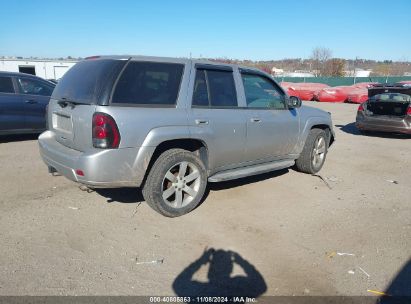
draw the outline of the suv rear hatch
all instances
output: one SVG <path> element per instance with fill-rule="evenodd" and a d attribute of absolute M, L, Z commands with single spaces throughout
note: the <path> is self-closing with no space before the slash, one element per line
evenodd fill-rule
<path fill-rule="evenodd" d="M 96 106 L 106 104 L 109 100 L 112 88 L 120 72 L 126 63 L 126 60 L 112 59 L 103 58 L 99 59 L 93 58 L 79 62 L 68 71 L 58 83 L 52 94 L 48 109 L 48 121 L 49 129 L 54 132 L 56 141 L 67 147 L 80 151 L 84 151 L 93 147 L 92 138 L 92 119 Z"/>
<path fill-rule="evenodd" d="M 370 111 L 374 115 L 380 116 L 381 115 L 402 117 L 406 115 L 411 102 L 411 87 L 398 87 L 391 87 L 369 88 L 369 99 L 367 105 L 367 110 Z"/>

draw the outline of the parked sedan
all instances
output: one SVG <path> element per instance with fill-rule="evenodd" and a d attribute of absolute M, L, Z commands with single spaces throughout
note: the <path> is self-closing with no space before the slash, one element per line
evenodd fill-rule
<path fill-rule="evenodd" d="M 373 131 L 390 132 L 411 134 L 411 86 L 407 86 L 406 84 L 396 84 L 392 85 L 376 85 L 368 89 L 368 101 L 359 106 L 356 119 L 356 127 L 362 132 Z"/>
<path fill-rule="evenodd" d="M 39 133 L 46 129 L 46 125 L 45 114 L 48 103 L 55 86 L 54 84 L 41 78 L 31 75 L 22 73 L 0 72 L 0 134 Z"/>

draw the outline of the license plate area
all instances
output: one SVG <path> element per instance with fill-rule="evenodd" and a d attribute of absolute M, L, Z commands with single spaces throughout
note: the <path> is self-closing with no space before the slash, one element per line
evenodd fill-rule
<path fill-rule="evenodd" d="M 72 126 L 72 121 L 70 116 L 65 114 L 55 112 L 53 115 L 52 119 L 53 127 L 54 129 L 62 131 L 68 133 L 72 133 L 73 125 Z"/>

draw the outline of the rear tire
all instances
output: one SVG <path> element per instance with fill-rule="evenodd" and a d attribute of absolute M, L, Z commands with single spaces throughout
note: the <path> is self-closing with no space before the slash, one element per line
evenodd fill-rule
<path fill-rule="evenodd" d="M 198 206 L 202 199 L 207 185 L 207 178 L 206 169 L 200 158 L 193 153 L 182 149 L 170 149 L 159 156 L 149 172 L 142 191 L 147 204 L 153 209 L 164 216 L 171 217 L 177 217 L 188 213 Z"/>
<path fill-rule="evenodd" d="M 320 171 L 325 161 L 329 143 L 329 138 L 325 130 L 319 129 L 312 129 L 309 134 L 307 138 L 302 152 L 299 157 L 296 161 L 295 166 L 298 171 L 310 174 L 314 174 Z"/>

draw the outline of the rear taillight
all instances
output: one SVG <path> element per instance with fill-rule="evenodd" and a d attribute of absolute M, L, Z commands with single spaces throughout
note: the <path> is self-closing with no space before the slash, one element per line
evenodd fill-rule
<path fill-rule="evenodd" d="M 363 112 L 364 111 L 364 107 L 363 104 L 360 104 L 357 111 L 359 112 Z"/>
<path fill-rule="evenodd" d="M 411 106 L 409 106 L 407 110 L 407 115 L 411 116 Z"/>
<path fill-rule="evenodd" d="M 95 148 L 108 149 L 118 148 L 120 141 L 120 134 L 116 123 L 114 119 L 110 115 L 103 113 L 98 113 L 98 112 L 93 115 L 92 126 L 92 133 L 93 145 Z"/>
<path fill-rule="evenodd" d="M 76 169 L 75 171 L 76 175 L 80 176 L 84 176 L 84 172 L 80 169 Z"/>

